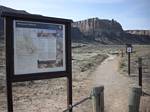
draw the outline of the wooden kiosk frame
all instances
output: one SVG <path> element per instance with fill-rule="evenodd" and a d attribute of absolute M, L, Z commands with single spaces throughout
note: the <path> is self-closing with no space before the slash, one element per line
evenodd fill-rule
<path fill-rule="evenodd" d="M 3 18 L 4 16 L 5 25 L 4 23 L 5 33 L 6 51 L 6 74 L 7 92 L 7 98 L 8 108 L 8 112 L 13 112 L 13 100 L 12 87 L 12 83 L 15 82 L 20 82 L 24 81 L 37 80 L 55 78 L 66 77 L 67 79 L 67 102 L 68 106 L 72 105 L 72 69 L 71 46 L 71 24 L 72 20 L 56 18 L 47 17 L 39 15 L 23 14 L 17 13 L 3 12 L 2 15 Z M 49 72 L 35 73 L 23 74 L 15 75 L 14 72 L 14 30 L 13 28 L 14 20 L 25 21 L 42 22 L 46 23 L 59 24 L 63 24 L 65 27 L 65 68 L 67 68 L 63 71 L 55 71 Z M 72 112 L 72 110 L 69 111 Z"/>

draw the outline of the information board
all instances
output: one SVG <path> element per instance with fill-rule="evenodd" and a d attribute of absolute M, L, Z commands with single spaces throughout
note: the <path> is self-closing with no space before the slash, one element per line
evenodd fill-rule
<path fill-rule="evenodd" d="M 56 24 L 40 22 L 24 21 L 14 20 L 14 67 L 14 74 L 16 75 L 21 74 L 36 73 L 47 72 L 60 71 L 64 71 L 66 70 L 65 51 L 65 25 L 60 24 Z"/>
<path fill-rule="evenodd" d="M 72 20 L 60 18 L 56 18 L 43 16 L 39 15 L 25 14 L 5 12 L 2 12 L 2 18 L 3 16 L 5 22 L 4 27 L 5 31 L 6 55 L 6 74 L 7 96 L 8 112 L 13 112 L 13 104 L 12 83 L 15 82 L 29 81 L 34 80 L 38 80 L 54 78 L 66 77 L 67 81 L 67 104 L 68 108 L 72 103 L 72 70 L 71 47 L 71 24 Z M 72 110 L 68 111 L 72 112 Z"/>

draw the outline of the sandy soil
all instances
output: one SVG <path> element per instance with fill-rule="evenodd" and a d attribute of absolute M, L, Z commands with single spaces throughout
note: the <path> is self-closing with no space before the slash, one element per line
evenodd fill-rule
<path fill-rule="evenodd" d="M 62 78 L 58 79 L 53 79 L 37 81 L 24 82 L 20 83 L 14 83 L 13 85 L 13 89 L 14 111 L 17 112 L 62 112 L 67 106 L 67 101 L 66 78 Z M 76 102 L 80 100 L 85 97 L 89 96 L 90 95 L 91 87 L 90 89 L 91 84 L 90 80 L 88 78 L 90 74 L 95 68 L 95 67 L 103 61 L 107 56 L 107 55 L 103 53 L 101 52 L 103 51 L 98 48 L 94 49 L 91 44 L 90 46 L 83 46 L 82 48 L 78 47 L 74 49 L 73 50 L 73 102 Z M 0 112 L 6 112 L 7 106 L 6 98 L 5 73 L 5 67 L 1 67 L 0 71 Z M 88 101 L 82 105 L 76 108 L 75 111 L 77 112 L 81 112 L 86 111 L 84 112 L 89 112 L 91 108 L 91 103 L 92 102 Z M 5 56 L 4 55 L 1 57 L 2 61 Z M 87 110 L 87 104 L 89 108 Z"/>
<path fill-rule="evenodd" d="M 131 78 L 126 74 L 124 74 L 120 73 L 119 69 L 119 65 L 121 58 L 115 55 L 110 55 L 102 64 L 98 66 L 94 73 L 92 74 L 93 78 L 93 86 L 97 86 L 104 85 L 104 90 L 105 108 L 105 112 L 128 112 L 128 108 L 129 94 L 131 90 L 132 87 L 137 86 L 138 86 L 137 82 Z M 141 97 L 140 110 L 140 112 L 150 112 L 150 100 L 149 93 L 147 96 L 145 93 L 145 95 Z M 147 94 L 148 92 L 148 88 L 149 86 L 144 85 L 143 92 L 146 91 Z M 144 83 L 145 85 L 145 82 Z"/>
<path fill-rule="evenodd" d="M 90 95 L 91 90 L 93 86 L 104 85 L 105 87 L 105 112 L 127 112 L 128 108 L 128 95 L 130 86 L 136 85 L 135 81 L 130 78 L 125 73 L 124 75 L 117 69 L 120 65 L 120 59 L 117 55 L 120 49 L 125 48 L 118 46 L 107 46 L 91 45 L 87 45 L 81 44 L 83 45 L 75 45 L 72 50 L 73 52 L 73 61 L 72 59 L 73 65 L 73 103 L 74 103 Z M 14 112 L 62 112 L 66 107 L 67 98 L 66 89 L 66 78 L 61 78 L 59 79 L 53 79 L 38 81 L 34 81 L 18 83 L 13 83 L 14 106 Z M 6 96 L 5 75 L 4 68 L 0 70 L 0 112 L 6 112 L 7 103 L 6 102 Z M 92 105 L 90 99 L 82 104 L 74 108 L 74 112 L 92 112 Z M 105 57 L 107 59 L 104 61 Z M 106 57 L 109 55 L 109 58 Z"/>
<path fill-rule="evenodd" d="M 115 56 L 111 56 L 103 62 L 96 70 L 94 74 L 95 75 L 94 80 L 94 85 L 98 86 L 99 85 L 104 85 L 105 101 L 105 112 L 128 112 L 128 94 L 130 89 L 129 89 L 131 85 L 131 81 L 127 78 L 122 75 L 118 72 L 119 61 L 119 57 Z"/>
<path fill-rule="evenodd" d="M 138 86 L 138 58 L 141 57 L 142 57 L 142 63 L 143 67 L 142 72 L 143 70 L 142 75 L 143 73 L 142 80 L 142 90 L 144 94 L 145 95 L 141 97 L 141 99 L 140 112 L 150 112 L 150 45 L 134 45 L 133 48 L 133 53 L 131 53 L 131 77 L 127 77 L 130 78 L 136 86 L 137 84 Z M 124 55 L 121 60 L 120 63 L 120 70 L 122 71 L 120 71 L 124 76 L 128 76 L 126 75 L 127 73 L 127 54 L 124 54 Z"/>

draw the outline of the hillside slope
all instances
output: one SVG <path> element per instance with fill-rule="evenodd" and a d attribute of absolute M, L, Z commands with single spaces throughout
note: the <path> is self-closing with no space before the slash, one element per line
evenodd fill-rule
<path fill-rule="evenodd" d="M 121 24 L 116 21 L 112 19 L 113 20 L 107 20 L 96 18 L 91 18 L 89 19 L 75 22 L 72 24 L 72 28 L 78 30 L 76 29 L 80 30 L 74 34 L 74 31 L 71 32 L 75 35 L 72 35 L 73 40 L 76 41 L 77 41 L 79 37 L 81 39 L 83 38 L 87 40 L 95 41 L 104 44 L 124 44 L 128 43 L 137 44 L 150 44 L 150 38 L 147 38 L 149 35 L 148 36 L 144 34 L 143 36 L 139 35 L 136 33 L 131 33 L 123 30 Z M 79 32 L 81 33 L 77 33 Z M 80 35 L 81 34 L 81 37 Z"/>
<path fill-rule="evenodd" d="M 137 30 L 136 33 L 132 31 L 124 31 L 120 23 L 112 19 L 112 20 L 103 19 L 95 18 L 91 18 L 85 20 L 74 22 L 72 24 L 72 28 L 71 32 L 72 36 L 72 41 L 75 42 L 97 42 L 101 44 L 124 44 L 128 43 L 137 44 L 150 44 L 150 38 L 146 38 L 149 37 L 150 37 L 150 35 L 145 35 L 147 31 L 144 31 L 144 33 L 142 33 L 142 35 L 137 34 Z M 22 10 L 17 10 L 9 8 L 4 6 L 0 6 L 0 16 L 1 14 L 1 13 L 6 11 L 7 12 L 12 12 L 24 14 L 31 14 L 27 12 Z M 4 31 L 3 25 L 4 27 L 4 21 L 2 17 L 0 17 L 0 38 L 2 41 L 3 37 Z"/>
<path fill-rule="evenodd" d="M 126 30 L 125 32 L 132 34 L 133 34 L 141 36 L 145 36 L 150 37 L 150 30 Z"/>
<path fill-rule="evenodd" d="M 21 10 L 17 10 L 3 6 L 0 5 L 0 38 L 4 37 L 3 36 L 4 30 L 4 20 L 1 16 L 2 12 L 10 12 L 17 13 L 26 14 L 30 14 L 25 11 Z"/>

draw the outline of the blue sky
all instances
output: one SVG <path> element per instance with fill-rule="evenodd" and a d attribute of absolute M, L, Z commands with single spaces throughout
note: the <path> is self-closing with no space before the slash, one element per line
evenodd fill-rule
<path fill-rule="evenodd" d="M 25 10 L 31 13 L 40 14 L 47 16 L 63 18 L 72 19 L 75 21 L 95 17 L 97 17 L 101 19 L 114 19 L 118 21 L 122 25 L 124 30 L 131 29 L 143 29 L 150 30 L 150 0 L 0 0 L 0 5 L 2 5 L 20 10 Z"/>

